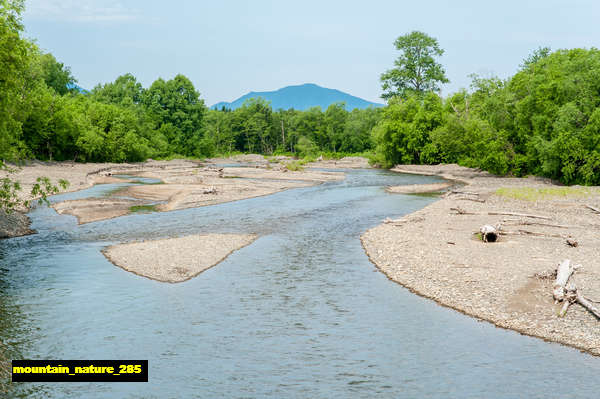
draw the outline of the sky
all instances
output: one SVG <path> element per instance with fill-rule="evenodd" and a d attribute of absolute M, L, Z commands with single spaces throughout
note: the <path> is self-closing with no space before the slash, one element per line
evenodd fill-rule
<path fill-rule="evenodd" d="M 590 0 L 488 1 L 319 0 L 288 1 L 284 0 L 170 0 L 27 0 L 24 20 L 27 37 L 34 39 L 43 50 L 53 53 L 58 60 L 69 66 L 82 87 L 90 89 L 99 83 L 114 81 L 121 74 L 132 73 L 147 88 L 158 76 L 168 80 L 180 72 L 189 78 L 209 106 L 220 101 L 231 101 L 250 91 L 268 91 L 295 84 L 312 83 L 344 91 L 371 101 L 382 102 L 379 75 L 393 66 L 398 53 L 393 44 L 396 37 L 418 29 L 436 38 L 445 52 L 440 60 L 451 82 L 443 87 L 442 95 L 470 86 L 470 73 L 506 78 L 515 73 L 523 59 L 540 45 L 553 48 L 600 47 L 600 2 Z"/>

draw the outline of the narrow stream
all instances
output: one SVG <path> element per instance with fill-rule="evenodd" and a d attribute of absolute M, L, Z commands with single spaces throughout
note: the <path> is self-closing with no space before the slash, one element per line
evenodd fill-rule
<path fill-rule="evenodd" d="M 175 212 L 139 214 L 78 226 L 75 218 L 41 206 L 31 213 L 36 235 L 0 241 L 0 335 L 12 358 L 54 359 L 149 359 L 149 383 L 104 383 L 14 384 L 11 396 L 49 398 L 375 398 L 595 398 L 599 392 L 600 359 L 569 348 L 493 327 L 419 297 L 379 274 L 364 253 L 358 236 L 387 217 L 398 217 L 436 201 L 431 197 L 386 194 L 383 186 L 432 182 L 437 178 L 394 174 L 379 170 L 348 170 L 346 180 L 246 200 Z M 125 241 L 161 238 L 208 232 L 257 233 L 261 238 L 187 283 L 165 284 L 134 275 L 110 264 L 99 251 L 105 246 Z M 54 197 L 52 201 L 102 195 L 124 184 L 109 184 Z"/>

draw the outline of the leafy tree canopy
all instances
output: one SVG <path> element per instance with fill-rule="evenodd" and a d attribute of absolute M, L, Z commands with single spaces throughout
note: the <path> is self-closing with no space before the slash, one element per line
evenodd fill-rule
<path fill-rule="evenodd" d="M 439 92 L 440 84 L 449 82 L 445 74 L 444 67 L 436 60 L 445 52 L 440 47 L 437 40 L 420 31 L 414 31 L 396 39 L 395 46 L 401 53 L 394 63 L 395 67 L 382 74 L 380 78 L 384 92 L 382 98 L 389 99 L 395 96 L 405 98 L 412 93 L 420 94 L 431 91 Z"/>

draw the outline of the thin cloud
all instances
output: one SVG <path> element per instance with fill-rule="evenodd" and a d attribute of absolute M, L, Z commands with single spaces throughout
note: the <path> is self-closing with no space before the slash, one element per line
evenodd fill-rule
<path fill-rule="evenodd" d="M 111 0 L 29 0 L 26 4 L 26 11 L 29 16 L 41 19 L 46 19 L 81 22 L 89 23 L 94 22 L 121 22 L 134 20 L 138 18 L 140 14 L 137 10 L 126 7 L 121 1 Z"/>

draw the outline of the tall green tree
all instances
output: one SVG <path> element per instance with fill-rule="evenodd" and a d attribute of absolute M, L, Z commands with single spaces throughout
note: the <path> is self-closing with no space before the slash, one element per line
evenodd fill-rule
<path fill-rule="evenodd" d="M 73 86 L 76 82 L 76 80 L 73 76 L 69 67 L 57 61 L 55 57 L 50 53 L 39 55 L 39 59 L 41 66 L 41 70 L 43 75 L 43 79 L 47 86 L 53 88 L 59 95 L 64 95 L 73 90 Z"/>
<path fill-rule="evenodd" d="M 142 86 L 133 75 L 129 73 L 118 77 L 114 82 L 98 85 L 92 90 L 92 97 L 98 101 L 105 103 L 128 106 L 140 104 L 143 98 L 144 90 Z"/>
<path fill-rule="evenodd" d="M 11 159 L 17 157 L 21 151 L 19 138 L 21 130 L 20 111 L 22 103 L 19 92 L 24 85 L 31 60 L 32 44 L 20 37 L 20 33 L 23 29 L 21 14 L 24 8 L 24 0 L 0 0 L 0 159 Z"/>
<path fill-rule="evenodd" d="M 203 120 L 207 111 L 204 101 L 200 98 L 200 94 L 189 79 L 182 75 L 177 75 L 174 79 L 166 81 L 162 79 L 156 80 L 149 89 L 144 92 L 142 101 L 146 109 L 158 124 L 158 130 L 168 141 L 171 153 L 190 156 L 195 155 L 201 155 L 200 143 L 204 137 Z"/>
<path fill-rule="evenodd" d="M 420 31 L 415 31 L 396 38 L 395 46 L 401 53 L 394 63 L 395 67 L 382 74 L 380 78 L 384 92 L 382 96 L 386 100 L 396 96 L 405 98 L 411 94 L 420 94 L 431 91 L 439 92 L 441 84 L 449 82 L 445 74 L 444 67 L 436 60 L 444 54 L 437 40 Z"/>

